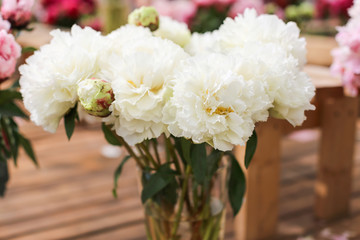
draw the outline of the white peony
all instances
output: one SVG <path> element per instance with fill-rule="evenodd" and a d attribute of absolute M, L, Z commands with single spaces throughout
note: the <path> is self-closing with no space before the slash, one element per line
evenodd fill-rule
<path fill-rule="evenodd" d="M 166 127 L 162 121 L 162 109 L 165 103 L 168 82 L 174 70 L 180 62 L 182 60 L 188 57 L 182 48 L 170 41 L 154 37 L 126 43 L 122 55 L 114 54 L 109 57 L 109 69 L 104 69 L 101 74 L 102 78 L 111 81 L 113 90 L 115 96 L 115 100 L 110 108 L 113 112 L 107 122 L 113 124 L 117 134 L 123 137 L 128 144 L 134 145 L 147 139 L 156 138 L 166 131 Z"/>
<path fill-rule="evenodd" d="M 349 15 L 353 18 L 360 18 L 360 0 L 354 0 L 353 6 L 350 8 L 348 10 Z"/>
<path fill-rule="evenodd" d="M 212 31 L 214 32 L 207 32 L 203 34 L 195 33 L 192 34 L 190 42 L 184 47 L 185 51 L 192 55 L 195 55 L 200 53 L 209 52 L 216 52 L 216 44 L 217 31 Z"/>
<path fill-rule="evenodd" d="M 266 44 L 258 43 L 247 43 L 241 48 L 234 48 L 230 55 L 240 56 L 246 60 L 246 66 L 249 75 L 261 75 L 260 79 L 263 81 L 263 85 L 274 106 L 271 110 L 271 114 L 274 116 L 284 118 L 290 122 L 293 126 L 300 125 L 306 118 L 304 112 L 306 110 L 315 110 L 314 106 L 309 103 L 315 94 L 315 88 L 307 75 L 298 69 L 298 62 L 292 55 L 288 56 L 285 50 L 276 44 L 270 43 Z"/>
<path fill-rule="evenodd" d="M 275 15 L 260 15 L 259 17 L 254 9 L 246 9 L 243 15 L 238 15 L 235 19 L 227 18 L 219 30 L 217 36 L 217 43 L 223 52 L 231 52 L 234 47 L 238 47 L 243 48 L 246 43 L 251 43 L 255 42 L 264 43 L 273 43 L 278 45 L 285 50 L 288 56 L 292 56 L 299 61 L 299 67 L 303 67 L 306 62 L 306 43 L 304 38 L 299 38 L 300 30 L 294 22 L 290 22 L 286 24 Z"/>
<path fill-rule="evenodd" d="M 154 37 L 155 36 L 170 40 L 182 47 L 183 47 L 189 42 L 191 38 L 191 34 L 190 31 L 185 23 L 179 22 L 169 17 L 165 16 L 160 16 L 160 20 L 159 29 L 154 32 L 153 31 Z"/>
<path fill-rule="evenodd" d="M 123 26 L 116 30 L 115 30 L 106 36 L 107 44 L 107 50 L 121 54 L 123 49 L 123 47 L 126 43 L 134 41 L 141 39 L 144 39 L 152 36 L 152 35 L 151 31 L 147 28 L 144 27 L 127 24 L 127 25 Z"/>
<path fill-rule="evenodd" d="M 269 98 L 266 93 L 262 82 L 258 77 L 263 77 L 255 74 L 249 75 L 251 71 L 246 68 L 246 62 L 237 57 L 227 56 L 221 54 L 211 53 L 207 53 L 188 58 L 176 72 L 172 84 L 172 88 L 173 92 L 171 97 L 164 108 L 164 122 L 169 124 L 168 130 L 175 136 L 188 138 L 197 143 L 207 142 L 215 148 L 224 151 L 231 150 L 234 145 L 244 145 L 253 132 L 254 126 L 254 117 L 258 118 L 262 120 L 266 120 L 268 113 L 268 109 L 272 106 Z"/>
<path fill-rule="evenodd" d="M 42 47 L 26 60 L 26 64 L 20 67 L 21 78 L 20 79 L 21 92 L 23 96 L 25 106 L 30 112 L 32 121 L 41 126 L 46 130 L 51 132 L 55 132 L 58 126 L 60 119 L 68 112 L 70 108 L 74 107 L 78 99 L 77 94 L 77 83 L 87 78 L 96 77 L 99 70 L 99 56 L 105 44 L 104 38 L 100 33 L 89 28 L 82 29 L 78 26 L 74 25 L 70 33 L 57 30 L 51 32 L 53 38 L 49 44 Z"/>

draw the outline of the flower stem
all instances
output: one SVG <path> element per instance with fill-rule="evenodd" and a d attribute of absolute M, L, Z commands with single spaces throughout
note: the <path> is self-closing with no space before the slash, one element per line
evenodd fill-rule
<path fill-rule="evenodd" d="M 142 160 L 143 158 L 146 166 L 147 166 L 151 165 L 149 163 L 149 161 L 138 144 L 137 143 L 136 147 L 141 156 Z"/>
<path fill-rule="evenodd" d="M 144 142 L 138 144 L 145 153 L 147 157 L 153 165 L 155 168 L 159 167 L 159 164 L 155 162 L 154 158 L 153 158 L 148 149 L 143 143 Z"/>
<path fill-rule="evenodd" d="M 160 157 L 158 152 L 158 148 L 157 150 L 158 144 L 157 139 L 153 139 L 152 142 L 152 143 L 155 153 L 158 164 L 161 165 Z"/>
<path fill-rule="evenodd" d="M 182 187 L 181 195 L 180 197 L 179 208 L 176 216 L 174 225 L 172 229 L 171 238 L 171 240 L 176 240 L 176 235 L 181 218 L 181 215 L 184 203 L 185 197 L 187 190 L 189 177 L 191 172 L 191 166 L 189 165 L 187 165 L 185 175 L 184 181 Z"/>
<path fill-rule="evenodd" d="M 166 142 L 166 146 L 172 157 L 175 165 L 176 170 L 181 174 L 181 168 L 179 164 L 179 161 L 177 157 L 175 152 L 174 147 L 170 139 L 171 138 L 165 138 Z"/>
<path fill-rule="evenodd" d="M 126 148 L 128 152 L 134 159 L 141 169 L 144 169 L 144 165 L 139 158 L 134 152 L 132 149 L 127 143 L 124 139 L 116 134 L 115 135 L 122 145 Z"/>

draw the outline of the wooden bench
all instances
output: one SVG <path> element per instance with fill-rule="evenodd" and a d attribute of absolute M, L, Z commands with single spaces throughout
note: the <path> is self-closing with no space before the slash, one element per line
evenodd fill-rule
<path fill-rule="evenodd" d="M 318 170 L 316 182 L 314 188 L 315 194 L 314 217 L 324 220 L 331 220 L 339 218 L 348 214 L 350 201 L 354 147 L 358 103 L 358 99 L 344 96 L 340 80 L 330 75 L 328 68 L 316 66 L 308 66 L 304 69 L 311 77 L 316 87 L 316 95 L 313 100 L 317 110 L 306 112 L 307 119 L 301 127 L 294 128 L 284 120 L 270 119 L 266 122 L 259 124 L 256 128 L 258 136 L 258 147 L 251 165 L 247 172 L 248 188 L 245 198 L 245 203 L 239 215 L 235 221 L 235 226 L 236 239 L 245 240 L 274 239 L 277 233 L 280 165 L 281 147 L 280 141 L 284 135 L 297 130 L 318 127 L 321 131 L 321 138 L 318 151 Z M 244 147 L 237 147 L 235 151 L 239 159 L 243 159 L 244 153 Z"/>

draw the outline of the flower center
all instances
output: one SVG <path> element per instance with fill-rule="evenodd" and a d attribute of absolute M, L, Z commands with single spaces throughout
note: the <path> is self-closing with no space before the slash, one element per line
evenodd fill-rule
<path fill-rule="evenodd" d="M 222 106 L 218 107 L 214 110 L 212 108 L 208 108 L 207 107 L 206 112 L 211 115 L 215 114 L 220 115 L 227 115 L 232 112 L 234 112 L 232 108 L 230 107 L 220 107 Z"/>

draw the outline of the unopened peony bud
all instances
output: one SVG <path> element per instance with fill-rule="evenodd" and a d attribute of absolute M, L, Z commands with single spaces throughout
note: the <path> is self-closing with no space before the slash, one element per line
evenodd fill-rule
<path fill-rule="evenodd" d="M 109 116 L 111 112 L 109 110 L 110 106 L 114 100 L 114 95 L 110 83 L 101 79 L 91 78 L 92 79 L 87 79 L 78 84 L 78 92 L 79 100 L 82 106 L 87 113 L 94 116 L 101 117 L 105 117 Z"/>
<path fill-rule="evenodd" d="M 153 7 L 142 7 L 137 9 L 136 9 L 129 15 L 128 19 L 128 23 L 131 24 L 138 26 L 148 27 L 151 31 L 154 31 L 158 29 L 159 25 L 159 15 L 155 8 Z"/>

